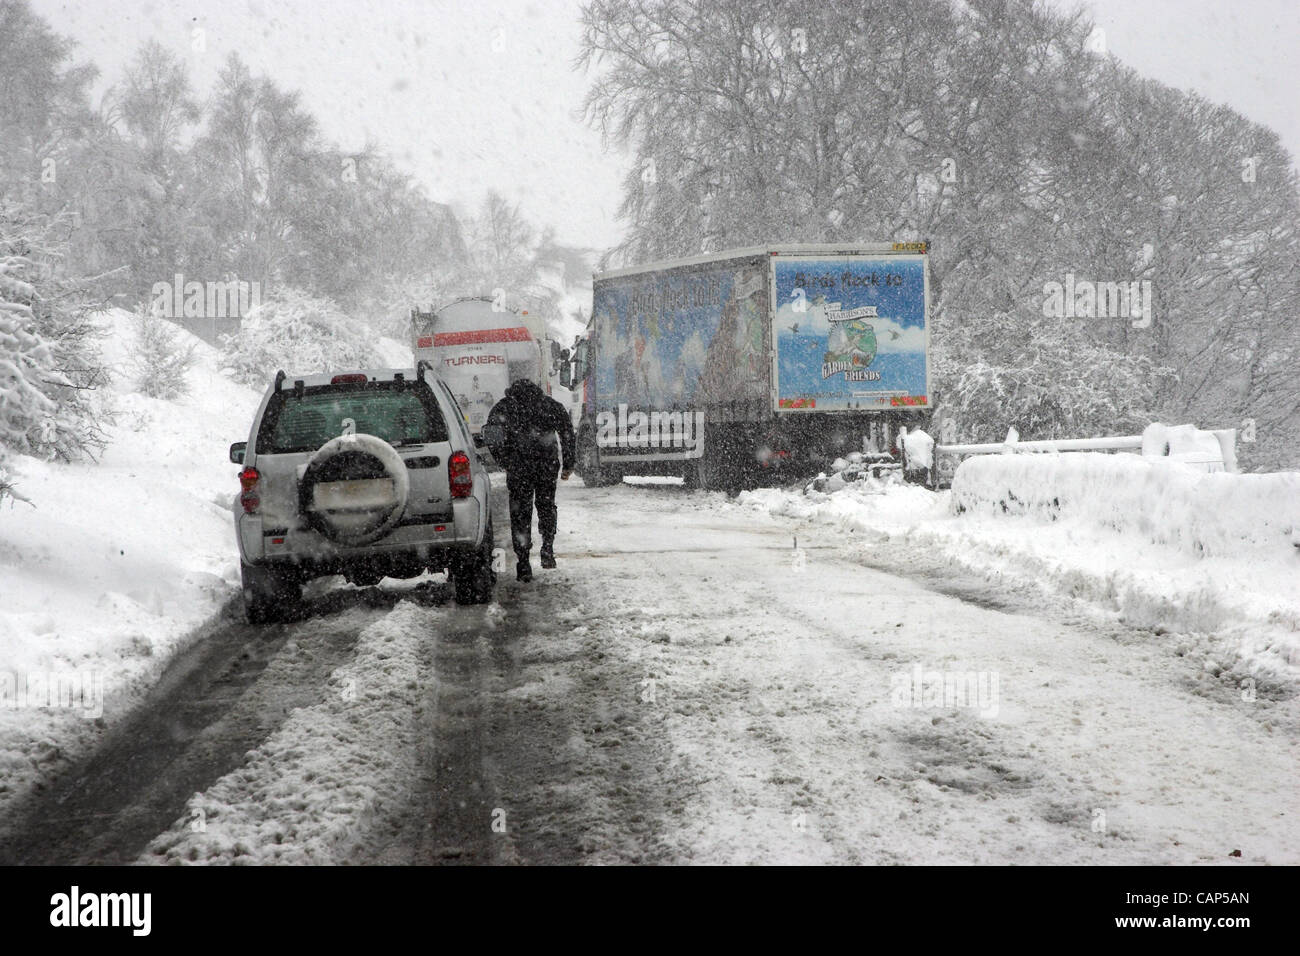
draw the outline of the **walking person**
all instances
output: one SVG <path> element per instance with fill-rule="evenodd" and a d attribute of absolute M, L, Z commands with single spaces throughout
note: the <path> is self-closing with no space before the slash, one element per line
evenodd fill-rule
<path fill-rule="evenodd" d="M 535 502 L 542 541 L 540 556 L 542 568 L 555 568 L 554 541 L 557 527 L 556 478 L 567 480 L 570 476 L 575 453 L 575 438 L 569 414 L 562 404 L 546 395 L 538 385 L 527 379 L 520 379 L 509 386 L 503 398 L 492 407 L 483 431 L 495 460 L 507 473 L 512 541 L 517 561 L 518 581 L 531 581 L 532 516 Z"/>

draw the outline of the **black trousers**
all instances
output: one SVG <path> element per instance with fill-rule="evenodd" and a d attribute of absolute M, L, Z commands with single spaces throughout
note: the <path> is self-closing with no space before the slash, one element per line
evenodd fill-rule
<path fill-rule="evenodd" d="M 557 463 L 552 466 L 535 466 L 510 470 L 506 473 L 513 547 L 518 560 L 528 560 L 532 546 L 531 526 L 535 499 L 538 521 L 538 527 L 544 545 L 552 542 L 556 534 L 558 513 L 555 502 L 556 484 L 559 467 Z"/>

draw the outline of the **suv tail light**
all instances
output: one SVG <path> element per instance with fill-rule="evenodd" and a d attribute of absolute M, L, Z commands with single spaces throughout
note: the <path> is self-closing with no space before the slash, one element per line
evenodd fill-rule
<path fill-rule="evenodd" d="M 260 506 L 260 496 L 257 490 L 260 474 L 254 467 L 248 466 L 243 469 L 239 476 L 242 492 L 240 498 L 241 504 L 245 512 L 251 514 L 256 512 Z"/>
<path fill-rule="evenodd" d="M 331 378 L 331 384 L 364 384 L 368 381 L 367 376 L 363 373 L 349 373 L 336 375 Z"/>
<path fill-rule="evenodd" d="M 450 495 L 453 499 L 470 497 L 472 493 L 472 479 L 470 458 L 463 452 L 455 452 L 450 458 L 448 462 Z"/>

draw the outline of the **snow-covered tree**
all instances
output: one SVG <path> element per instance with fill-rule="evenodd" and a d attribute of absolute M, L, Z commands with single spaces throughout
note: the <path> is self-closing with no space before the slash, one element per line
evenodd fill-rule
<path fill-rule="evenodd" d="M 57 268 L 67 244 L 65 222 L 37 216 L 8 204 L 0 206 L 0 447 L 65 461 L 91 456 L 106 444 L 101 424 L 107 412 L 93 394 L 105 375 L 98 354 L 99 328 L 92 322 L 88 305 L 81 300 L 79 282 L 58 276 Z"/>
<path fill-rule="evenodd" d="M 51 346 L 36 334 L 31 302 L 36 296 L 35 285 L 30 280 L 39 269 L 26 255 L 11 254 L 0 255 L 0 443 L 9 448 L 30 452 L 33 444 L 32 438 L 43 422 L 56 414 L 56 404 L 46 393 L 47 381 L 57 377 Z"/>
<path fill-rule="evenodd" d="M 185 395 L 188 391 L 187 374 L 196 362 L 195 344 L 182 342 L 178 328 L 165 319 L 142 310 L 137 312 L 132 319 L 133 340 L 127 357 L 132 379 L 138 391 L 149 397 L 171 400 Z"/>
<path fill-rule="evenodd" d="M 565 285 L 587 270 L 582 250 L 560 245 L 551 229 L 539 228 L 527 219 L 520 207 L 491 190 L 480 205 L 478 213 L 467 221 L 464 229 L 469 262 L 467 273 L 459 282 L 463 295 L 480 295 L 500 299 L 506 307 L 525 310 L 541 317 L 548 327 L 555 327 L 561 320 L 560 302 L 564 295 Z"/>
<path fill-rule="evenodd" d="M 941 376 L 954 384 L 942 395 L 942 405 L 955 419 L 960 429 L 956 439 L 965 442 L 999 441 L 1012 426 L 1022 435 L 1039 439 L 1093 437 L 1137 433 L 1158 417 L 1153 399 L 1172 378 L 1172 371 L 1141 356 L 1126 356 L 1107 347 L 1059 335 L 1045 334 L 1018 338 L 1019 347 L 1007 351 L 1001 361 L 990 361 L 972 350 L 973 359 L 955 359 L 950 349 L 942 350 L 935 363 Z M 1096 383 L 1097 369 L 1105 369 L 1105 388 Z"/>
<path fill-rule="evenodd" d="M 379 366 L 382 362 L 374 347 L 375 334 L 369 327 L 350 318 L 331 300 L 313 296 L 300 290 L 283 289 L 268 297 L 244 319 L 238 334 L 223 337 L 225 367 L 234 379 L 256 388 L 265 388 L 279 368 L 288 372 L 311 373 Z"/>
<path fill-rule="evenodd" d="M 87 92 L 96 72 L 92 66 L 72 63 L 74 41 L 57 35 L 32 9 L 27 0 L 0 0 L 0 145 L 0 185 L 11 202 L 20 199 L 34 208 L 42 201 L 48 204 L 46 212 L 59 204 L 58 189 L 70 149 L 94 120 Z"/>
<path fill-rule="evenodd" d="M 465 275 L 467 258 L 460 223 L 450 207 L 432 201 L 409 178 L 373 149 L 352 155 L 330 148 L 320 150 L 309 165 L 311 202 L 302 205 L 295 214 L 293 238 L 296 253 L 283 264 L 281 280 L 289 285 L 309 289 L 334 300 L 347 313 L 361 316 L 387 334 L 405 338 L 407 313 L 414 302 L 444 301 L 441 297 L 397 297 L 397 290 L 447 284 L 448 277 Z"/>
<path fill-rule="evenodd" d="M 202 264 L 207 273 L 215 275 L 230 272 L 245 280 L 270 284 L 285 276 L 300 248 L 295 235 L 298 224 L 310 214 L 318 199 L 317 182 L 321 144 L 317 120 L 303 107 L 299 93 L 282 90 L 268 78 L 254 76 L 237 54 L 231 53 L 221 71 L 209 110 L 206 130 L 195 146 L 202 191 L 201 210 L 224 240 L 219 261 Z"/>

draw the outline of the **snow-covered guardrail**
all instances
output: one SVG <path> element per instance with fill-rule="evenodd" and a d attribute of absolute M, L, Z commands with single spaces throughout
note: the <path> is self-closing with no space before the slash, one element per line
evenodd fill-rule
<path fill-rule="evenodd" d="M 953 477 L 951 505 L 955 513 L 1035 517 L 1101 526 L 1175 548 L 1193 556 L 1232 555 L 1253 548 L 1273 549 L 1279 559 L 1300 542 L 1300 473 L 1253 474 L 1209 473 L 1172 458 L 1082 452 L 1058 455 L 984 455 L 963 460 Z"/>
<path fill-rule="evenodd" d="M 1074 451 L 1120 451 L 1139 450 L 1144 457 L 1173 459 L 1210 471 L 1237 472 L 1235 449 L 1236 429 L 1202 430 L 1191 425 L 1169 426 L 1153 422 L 1139 435 L 1068 439 L 1020 441 L 1015 428 L 1010 429 L 1006 439 L 1000 443 L 936 445 L 935 452 L 940 455 L 969 455 L 1026 453 L 1048 453 Z"/>
<path fill-rule="evenodd" d="M 967 455 L 1004 453 L 1009 452 L 1091 451 L 1141 449 L 1143 441 L 1142 435 L 1079 439 L 1043 440 L 1020 442 L 1012 429 L 1006 441 L 999 443 L 963 444 L 938 445 L 936 451 L 941 454 Z"/>

